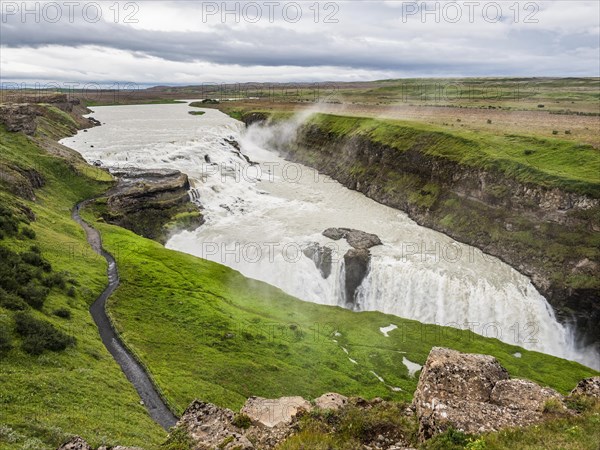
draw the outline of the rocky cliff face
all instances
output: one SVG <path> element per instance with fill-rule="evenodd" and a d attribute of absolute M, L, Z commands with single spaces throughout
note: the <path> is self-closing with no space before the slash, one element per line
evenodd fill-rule
<path fill-rule="evenodd" d="M 33 135 L 37 126 L 35 118 L 40 115 L 39 109 L 35 105 L 27 104 L 4 104 L 0 106 L 0 121 L 6 126 L 7 130 L 13 132 L 22 131 L 28 135 Z"/>
<path fill-rule="evenodd" d="M 330 228 L 325 230 L 322 234 L 327 237 L 336 241 L 344 238 L 351 247 L 344 255 L 345 287 L 345 298 L 346 306 L 351 309 L 356 306 L 356 296 L 357 290 L 368 273 L 370 268 L 370 263 L 371 255 L 369 248 L 383 244 L 378 236 L 358 230 L 346 228 Z"/>
<path fill-rule="evenodd" d="M 137 234 L 164 243 L 172 233 L 182 229 L 196 229 L 205 221 L 197 206 L 190 202 L 189 192 L 190 186 L 187 175 L 175 170 L 163 169 L 150 170 L 134 169 L 112 171 L 118 180 L 117 186 L 108 192 L 102 214 L 105 220 L 133 231 Z"/>
<path fill-rule="evenodd" d="M 38 133 L 40 124 L 45 124 L 46 128 L 55 127 L 57 133 L 55 137 L 60 138 L 76 132 L 79 127 L 91 126 L 89 120 L 81 117 L 81 113 L 90 111 L 80 105 L 79 100 L 69 100 L 65 94 L 50 95 L 37 98 L 40 103 L 24 103 L 32 99 L 25 97 L 12 97 L 8 95 L 3 95 L 3 100 L 13 100 L 9 103 L 0 103 L 0 123 L 7 131 L 15 133 L 22 132 L 31 141 L 48 151 L 50 155 L 60 156 L 69 166 L 68 171 L 76 171 L 76 166 L 85 164 L 83 158 L 71 150 L 53 141 L 46 139 L 42 134 Z M 39 168 L 24 162 L 17 162 L 13 159 L 5 159 L 0 152 L 0 186 L 18 197 L 31 201 L 36 201 L 36 190 L 44 186 L 46 181 L 40 172 Z"/>
<path fill-rule="evenodd" d="M 93 118 L 85 118 L 81 116 L 91 111 L 81 104 L 80 99 L 70 98 L 65 94 L 51 94 L 37 96 L 6 96 L 7 101 L 0 104 L 0 123 L 4 124 L 8 131 L 15 132 L 21 131 L 28 135 L 34 135 L 40 123 L 46 119 L 56 124 L 60 123 L 66 129 L 62 129 L 62 137 L 73 134 L 79 129 L 99 125 Z M 55 111 L 59 110 L 66 114 L 63 118 Z"/>
<path fill-rule="evenodd" d="M 600 199 L 563 190 L 522 183 L 492 168 L 484 170 L 466 166 L 448 159 L 426 154 L 426 144 L 401 152 L 391 147 L 375 142 L 364 136 L 343 137 L 314 125 L 305 125 L 299 129 L 295 138 L 284 143 L 272 142 L 287 159 L 310 166 L 335 179 L 347 187 L 356 190 L 381 203 L 404 211 L 419 224 L 442 232 L 457 240 L 477 247 L 485 252 L 501 259 L 532 279 L 533 283 L 554 307 L 558 317 L 565 322 L 575 322 L 582 343 L 600 343 L 600 295 L 596 280 L 600 277 L 600 261 L 580 255 L 595 252 L 594 248 L 600 231 Z M 246 115 L 246 123 L 264 119 Z M 574 253 L 573 248 L 586 248 L 586 252 Z"/>

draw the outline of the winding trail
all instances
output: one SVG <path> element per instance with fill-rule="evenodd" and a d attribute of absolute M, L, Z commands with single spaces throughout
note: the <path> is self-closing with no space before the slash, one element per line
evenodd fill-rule
<path fill-rule="evenodd" d="M 166 430 L 176 424 L 177 418 L 168 407 L 160 395 L 143 367 L 127 349 L 122 342 L 107 315 L 106 310 L 106 301 L 120 284 L 116 261 L 111 254 L 103 249 L 100 233 L 84 221 L 79 214 L 79 209 L 91 201 L 87 200 L 76 205 L 72 212 L 72 217 L 85 231 L 87 240 L 94 251 L 105 258 L 108 264 L 108 286 L 90 307 L 90 312 L 98 328 L 102 341 L 138 393 L 152 419 Z"/>

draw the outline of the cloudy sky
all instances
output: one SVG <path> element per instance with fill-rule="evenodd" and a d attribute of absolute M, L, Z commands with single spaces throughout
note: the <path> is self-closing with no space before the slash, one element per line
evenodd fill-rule
<path fill-rule="evenodd" d="M 279 1 L 202 2 L 198 1 L 115 1 L 105 2 L 67 1 L 22 3 L 2 0 L 0 71 L 2 82 L 22 82 L 97 83 L 130 82 L 149 85 L 164 84 L 183 85 L 210 82 L 285 81 L 357 81 L 390 78 L 431 76 L 600 76 L 600 1 L 418 1 L 353 1 L 349 2 Z"/>

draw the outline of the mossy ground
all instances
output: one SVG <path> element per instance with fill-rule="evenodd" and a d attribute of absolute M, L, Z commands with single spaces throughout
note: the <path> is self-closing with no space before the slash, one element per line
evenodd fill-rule
<path fill-rule="evenodd" d="M 21 205 L 31 208 L 37 219 L 28 226 L 36 232 L 35 239 L 8 238 L 0 240 L 0 244 L 16 252 L 26 251 L 34 244 L 40 248 L 42 256 L 52 264 L 53 270 L 76 282 L 74 298 L 59 289 L 52 290 L 41 311 L 32 308 L 28 311 L 36 318 L 49 322 L 62 331 L 76 338 L 77 344 L 61 352 L 46 352 L 36 357 L 21 350 L 21 338 L 11 331 L 12 349 L 0 353 L 0 447 L 4 449 L 40 448 L 53 449 L 71 434 L 81 434 L 94 445 L 113 444 L 144 445 L 151 448 L 165 439 L 166 435 L 148 416 L 135 391 L 102 343 L 87 308 L 106 285 L 106 263 L 89 249 L 82 230 L 70 217 L 70 211 L 77 201 L 100 194 L 112 184 L 105 172 L 84 165 L 83 161 L 77 164 L 47 154 L 30 139 L 19 133 L 10 133 L 0 128 L 0 163 L 17 165 L 22 168 L 34 169 L 44 177 L 46 185 L 36 191 L 36 202 L 31 202 L 12 195 L 0 188 L 0 202 L 18 214 Z M 0 306 L 0 322 L 7 330 L 14 330 L 14 312 Z M 71 319 L 58 317 L 53 312 L 59 309 L 69 309 Z M 81 173 L 77 167 L 86 167 Z"/>
<path fill-rule="evenodd" d="M 317 410 L 303 416 L 299 422 L 299 432 L 280 446 L 280 450 L 353 450 L 377 440 L 378 435 L 383 435 L 395 442 L 400 441 L 413 447 L 424 450 L 537 450 L 541 449 L 582 450 L 597 450 L 600 439 L 600 403 L 591 401 L 580 414 L 572 415 L 564 413 L 545 413 L 544 422 L 538 425 L 521 428 L 516 428 L 480 435 L 470 435 L 451 429 L 425 442 L 419 442 L 417 433 L 418 425 L 414 416 L 406 416 L 404 412 L 407 405 L 400 403 L 382 403 L 369 409 L 359 409 L 351 405 L 337 412 Z"/>

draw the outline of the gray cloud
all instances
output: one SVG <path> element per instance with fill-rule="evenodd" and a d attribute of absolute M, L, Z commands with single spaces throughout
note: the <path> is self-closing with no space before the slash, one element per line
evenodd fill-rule
<path fill-rule="evenodd" d="M 12 60 L 2 58 L 3 78 L 27 77 L 27 69 L 15 62 L 15 55 L 48 54 L 48 49 L 62 47 L 83 51 L 92 48 L 123 52 L 131 58 L 161 60 L 166 64 L 195 63 L 229 66 L 243 74 L 244 68 L 255 67 L 279 68 L 293 79 L 295 66 L 303 73 L 312 68 L 316 74 L 320 67 L 337 68 L 337 73 L 362 70 L 362 75 L 388 73 L 407 75 L 577 75 L 598 76 L 598 19 L 583 18 L 578 24 L 564 12 L 562 21 L 556 20 L 556 9 L 551 6 L 539 13 L 539 23 L 528 25 L 505 18 L 498 23 L 489 23 L 480 17 L 472 24 L 465 21 L 455 24 L 446 21 L 422 20 L 419 16 L 404 18 L 398 4 L 370 2 L 359 4 L 341 3 L 336 24 L 315 23 L 312 17 L 296 23 L 286 22 L 279 17 L 274 23 L 264 20 L 253 25 L 243 20 L 238 23 L 221 23 L 217 14 L 210 23 L 202 23 L 199 4 L 183 3 L 169 3 L 156 12 L 150 8 L 145 20 L 141 14 L 139 24 L 133 26 L 106 20 L 90 23 L 76 15 L 73 23 L 63 20 L 53 23 L 23 19 L 19 14 L 2 15 L 0 42 L 4 49 L 11 49 Z M 597 4 L 586 2 L 569 2 L 592 14 L 598 10 Z M 66 70 L 78 61 L 63 60 L 55 65 Z M 155 18 L 161 14 L 175 13 L 163 23 Z M 120 78 L 118 66 L 105 68 Z M 305 13 L 309 4 L 303 3 Z"/>

